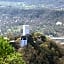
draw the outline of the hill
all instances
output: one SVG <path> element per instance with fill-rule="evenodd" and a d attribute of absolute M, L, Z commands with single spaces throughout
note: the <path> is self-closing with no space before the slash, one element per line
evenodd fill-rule
<path fill-rule="evenodd" d="M 2 3 L 2 1 L 7 2 L 24 2 L 29 5 L 29 4 L 33 5 L 37 5 L 42 4 L 42 6 L 45 5 L 43 6 L 50 8 L 48 7 L 53 8 L 64 8 L 64 1 L 62 0 L 0 0 Z"/>
<path fill-rule="evenodd" d="M 56 42 L 45 36 L 40 33 L 36 32 L 38 33 L 33 33 L 29 35 L 26 35 L 28 39 L 27 38 L 28 43 L 27 46 L 22 47 L 24 48 L 20 48 L 19 52 L 24 53 L 23 56 L 23 58 L 27 64 L 64 64 L 64 56 L 63 58 L 64 54 L 64 48 L 62 49 L 59 44 L 59 47 L 57 43 L 56 45 Z M 21 36 L 21 38 L 22 38 L 22 37 Z"/>

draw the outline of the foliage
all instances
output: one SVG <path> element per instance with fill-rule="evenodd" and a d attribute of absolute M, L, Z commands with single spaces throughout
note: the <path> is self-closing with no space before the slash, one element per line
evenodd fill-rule
<path fill-rule="evenodd" d="M 9 41 L 0 36 L 0 64 L 25 64 L 22 58 L 22 55 L 19 53 L 15 51 L 14 47 L 12 47 L 9 43 Z"/>
<path fill-rule="evenodd" d="M 36 40 L 34 34 L 32 34 L 33 41 L 29 43 L 28 46 L 24 47 L 24 52 L 23 51 L 24 55 L 23 55 L 24 59 L 26 61 L 27 64 L 62 64 L 62 63 L 60 63 L 60 58 L 62 58 L 62 53 L 59 48 L 54 41 L 52 41 L 51 39 L 49 39 L 43 35 L 39 35 L 39 33 L 36 36 L 38 36 L 38 37 L 36 37 Z M 41 36 L 44 36 L 43 38 Z M 40 38 L 38 39 L 38 37 Z M 33 43 L 31 44 L 31 43 Z M 40 43 L 38 44 L 38 43 Z M 31 37 L 30 38 L 31 38 Z M 45 38 L 44 37 L 45 37 Z M 32 40 L 32 39 L 31 39 Z M 45 41 L 44 41 L 45 40 Z M 34 45 L 33 45 L 34 44 Z"/>

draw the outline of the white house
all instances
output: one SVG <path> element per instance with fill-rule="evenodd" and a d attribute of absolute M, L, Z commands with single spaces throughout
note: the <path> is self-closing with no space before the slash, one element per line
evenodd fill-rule
<path fill-rule="evenodd" d="M 58 21 L 57 23 L 56 21 L 56 25 L 62 25 L 62 22 Z"/>

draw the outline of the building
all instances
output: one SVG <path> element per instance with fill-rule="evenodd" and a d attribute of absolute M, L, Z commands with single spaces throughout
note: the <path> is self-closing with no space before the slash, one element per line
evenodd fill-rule
<path fill-rule="evenodd" d="M 58 22 L 60 21 L 56 22 L 56 25 L 62 25 L 62 22 Z"/>
<path fill-rule="evenodd" d="M 23 25 L 23 36 L 27 35 L 25 34 L 30 34 L 30 30 L 29 25 Z"/>

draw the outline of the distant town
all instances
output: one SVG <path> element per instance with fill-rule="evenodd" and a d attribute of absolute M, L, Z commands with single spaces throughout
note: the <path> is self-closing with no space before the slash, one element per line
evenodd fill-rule
<path fill-rule="evenodd" d="M 46 35 L 53 37 L 63 37 L 64 35 L 64 11 L 60 9 L 61 10 L 48 8 L 42 7 L 41 9 L 40 7 L 32 8 L 34 7 L 33 5 L 30 9 L 29 6 L 26 8 L 24 3 L 21 3 L 23 7 L 24 6 L 24 8 L 22 7 L 21 6 L 19 2 L 18 4 L 13 4 L 16 6 L 11 6 L 7 4 L 2 5 L 0 2 L 0 35 L 2 35 L 6 36 L 9 32 L 14 34 L 15 35 L 20 35 L 22 32 L 22 25 L 27 25 L 25 24 L 30 25 L 30 28 L 31 32 L 38 32 L 38 31 Z"/>

